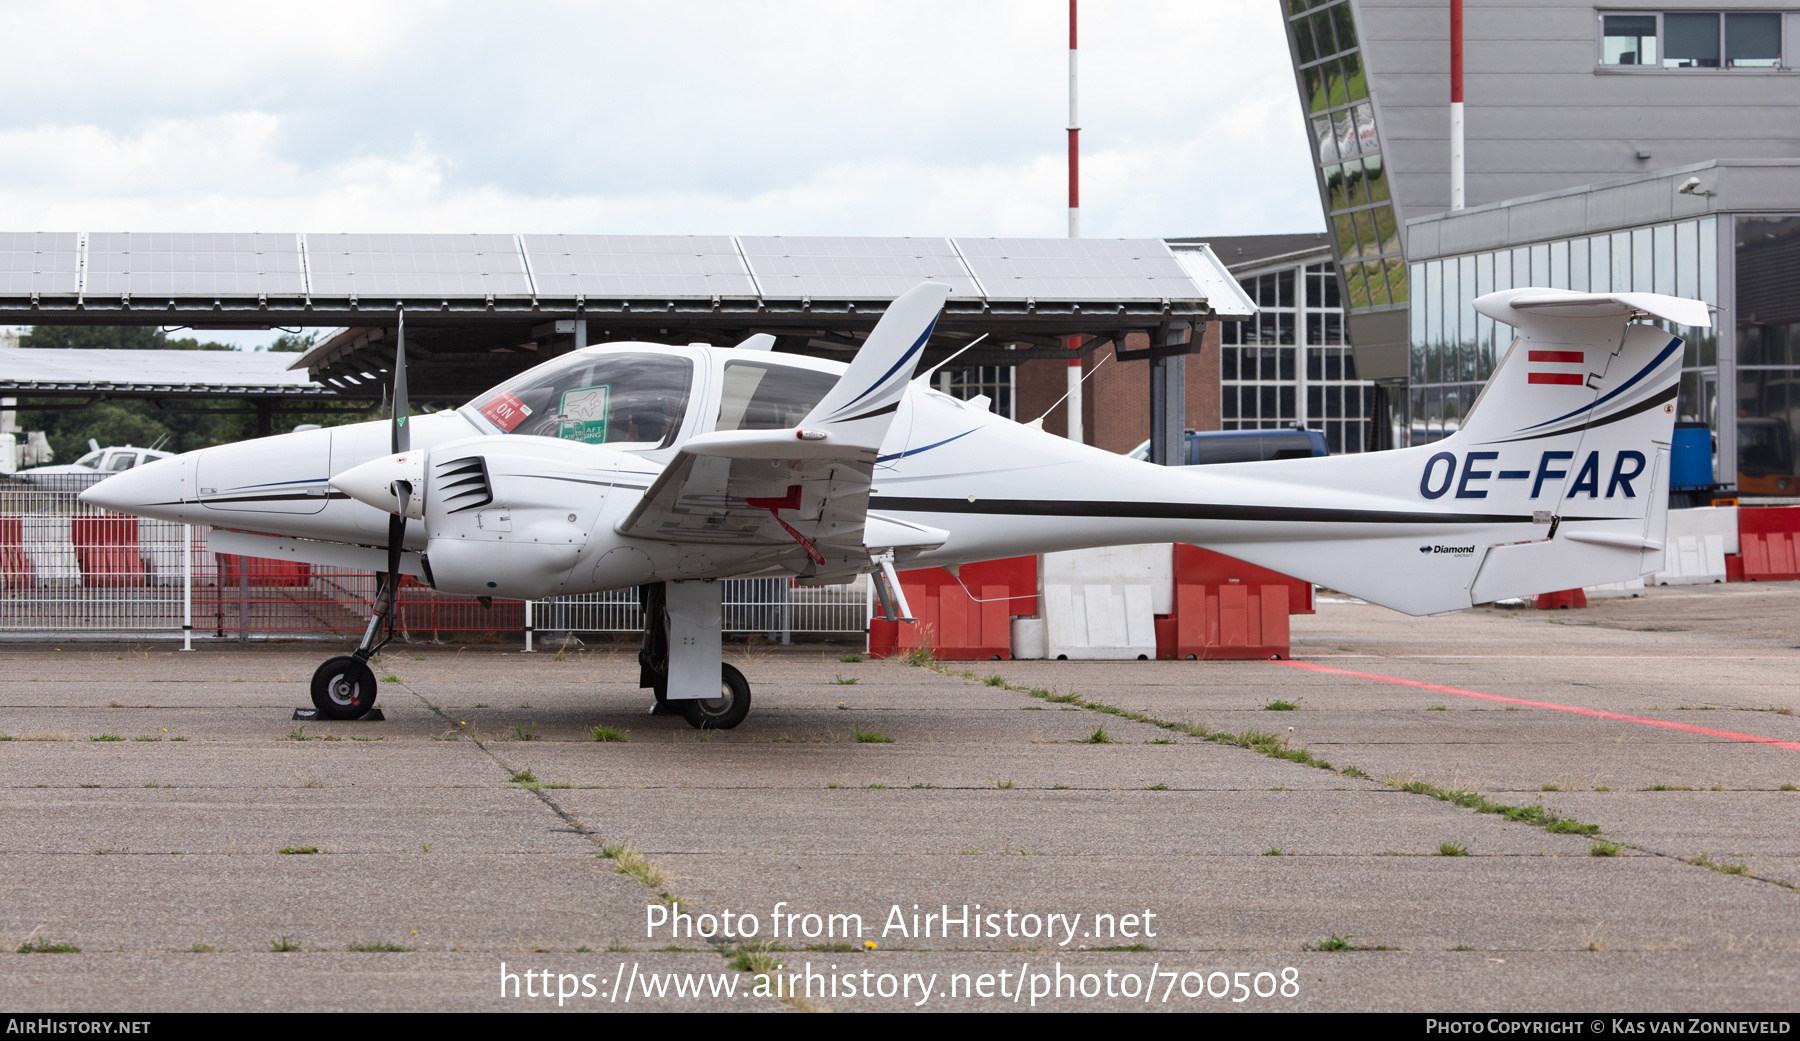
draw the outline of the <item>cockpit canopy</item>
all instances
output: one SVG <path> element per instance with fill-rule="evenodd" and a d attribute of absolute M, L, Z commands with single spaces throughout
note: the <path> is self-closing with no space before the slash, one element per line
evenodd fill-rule
<path fill-rule="evenodd" d="M 693 383 L 693 361 L 683 357 L 656 352 L 580 352 L 536 367 L 482 395 L 464 406 L 506 433 L 553 437 L 593 444 L 609 444 L 644 449 L 667 447 L 679 433 Z"/>
<path fill-rule="evenodd" d="M 681 429 L 694 392 L 694 361 L 677 354 L 610 349 L 580 352 L 542 364 L 475 398 L 460 410 L 471 419 L 478 417 L 504 433 L 551 437 L 634 450 L 653 450 L 671 445 Z M 710 422 L 697 425 L 698 430 L 749 430 L 796 427 L 837 382 L 837 372 L 781 361 L 762 354 L 725 360 L 718 378 L 718 403 Z"/>

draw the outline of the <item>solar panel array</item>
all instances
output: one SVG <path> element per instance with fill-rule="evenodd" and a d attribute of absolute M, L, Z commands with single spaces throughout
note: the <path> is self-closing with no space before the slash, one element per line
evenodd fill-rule
<path fill-rule="evenodd" d="M 1195 295 L 1194 282 L 1161 239 L 1046 239 L 994 238 L 956 240 L 973 274 L 980 279 L 991 298 L 1052 300 L 1179 299 Z"/>
<path fill-rule="evenodd" d="M 0 295 L 28 296 L 34 293 L 71 295 L 77 292 L 80 266 L 79 237 L 78 233 L 0 233 Z"/>
<path fill-rule="evenodd" d="M 370 297 L 423 298 L 535 296 L 514 236 L 491 234 L 338 234 L 307 234 L 305 241 L 311 295 L 318 297 Z"/>
<path fill-rule="evenodd" d="M 258 295 L 303 296 L 305 289 L 299 239 L 293 234 L 90 233 L 87 238 L 83 293 L 94 296 L 201 297 L 253 297 Z"/>
<path fill-rule="evenodd" d="M 667 301 L 727 299 L 878 301 L 892 298 L 924 280 L 946 282 L 955 297 L 995 302 L 1204 301 L 1209 295 L 1161 240 L 983 238 L 433 234 L 158 234 L 0 233 L 0 297 L 69 296 L 210 301 L 248 298 L 430 302 L 474 299 Z"/>
<path fill-rule="evenodd" d="M 635 298 L 754 297 L 759 295 L 741 255 L 730 236 L 532 235 L 522 236 L 522 242 L 539 294 L 551 297 Z"/>
<path fill-rule="evenodd" d="M 942 238 L 804 237 L 745 236 L 738 240 L 765 296 L 774 299 L 891 299 L 925 280 L 944 282 L 952 286 L 952 296 L 981 297 L 982 293 L 949 239 Z"/>

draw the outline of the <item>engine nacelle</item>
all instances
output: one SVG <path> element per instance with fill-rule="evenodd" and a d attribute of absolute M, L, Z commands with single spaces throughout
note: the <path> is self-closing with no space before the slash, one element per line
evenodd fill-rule
<path fill-rule="evenodd" d="M 591 445 L 534 436 L 487 436 L 435 446 L 427 464 L 424 524 L 427 540 L 424 555 L 434 586 L 448 592 L 532 600 L 563 593 L 570 573 L 586 549 L 620 457 L 618 452 Z"/>

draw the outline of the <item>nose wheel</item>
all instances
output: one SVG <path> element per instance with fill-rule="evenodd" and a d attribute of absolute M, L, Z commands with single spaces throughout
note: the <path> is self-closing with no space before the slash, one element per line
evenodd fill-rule
<path fill-rule="evenodd" d="M 353 720 L 364 717 L 374 705 L 377 695 L 377 684 L 372 671 L 364 660 L 354 656 L 337 656 L 323 663 L 315 673 L 311 685 L 312 701 L 322 717 L 337 720 Z"/>

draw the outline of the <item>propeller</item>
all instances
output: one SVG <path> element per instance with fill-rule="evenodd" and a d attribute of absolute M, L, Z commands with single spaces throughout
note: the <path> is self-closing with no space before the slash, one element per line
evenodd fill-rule
<path fill-rule="evenodd" d="M 393 380 L 391 431 L 391 449 L 395 455 L 410 451 L 409 407 L 404 332 L 404 310 L 402 306 L 398 311 L 397 344 Z M 416 491 L 409 481 L 394 481 L 393 491 L 397 500 L 397 509 L 388 520 L 388 580 L 398 589 L 409 500 Z"/>

